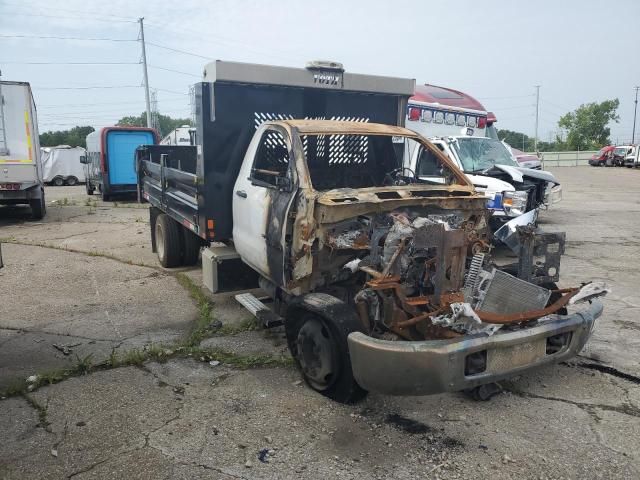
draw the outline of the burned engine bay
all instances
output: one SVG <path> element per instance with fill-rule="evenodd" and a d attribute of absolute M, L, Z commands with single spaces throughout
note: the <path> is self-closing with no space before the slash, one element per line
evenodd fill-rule
<path fill-rule="evenodd" d="M 517 262 L 497 263 L 491 246 L 478 232 L 485 230 L 486 218 L 454 210 L 443 210 L 436 214 L 409 208 L 367 215 L 324 226 L 324 258 L 318 258 L 323 267 L 335 266 L 331 279 L 325 282 L 326 290 L 355 306 L 364 332 L 371 336 L 387 340 L 414 340 L 449 339 L 471 334 L 491 335 L 499 329 L 519 329 L 566 314 L 567 304 L 605 294 L 607 287 L 592 284 L 575 288 L 559 289 L 555 283 L 559 280 L 560 258 L 564 250 L 565 233 L 544 233 L 529 225 L 515 227 L 509 242 L 517 256 Z"/>

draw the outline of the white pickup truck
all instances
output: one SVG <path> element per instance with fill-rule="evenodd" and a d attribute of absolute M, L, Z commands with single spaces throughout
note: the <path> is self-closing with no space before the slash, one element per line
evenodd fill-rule
<path fill-rule="evenodd" d="M 41 219 L 45 214 L 46 208 L 42 167 L 40 155 L 39 138 L 35 104 L 29 83 L 25 82 L 0 81 L 0 205 L 28 204 L 31 208 L 33 219 Z"/>
<path fill-rule="evenodd" d="M 339 65 L 313 64 L 307 70 L 218 62 L 205 68 L 205 81 L 196 85 L 196 146 L 142 146 L 136 154 L 140 195 L 151 203 L 150 222 L 153 246 L 163 266 L 177 266 L 197 259 L 199 246 L 231 251 L 258 276 L 261 288 L 272 301 L 270 308 L 248 293 L 236 296 L 266 327 L 284 324 L 290 350 L 309 387 L 339 402 L 354 402 L 370 391 L 399 395 L 417 395 L 469 389 L 484 397 L 496 381 L 576 355 L 585 344 L 602 309 L 598 291 L 557 287 L 564 234 L 541 234 L 527 226 L 514 232 L 520 257 L 517 263 L 496 267 L 486 251 L 470 254 L 487 221 L 486 199 L 455 164 L 428 140 L 401 126 L 408 97 L 413 93 L 412 81 L 345 73 Z M 403 147 L 427 151 L 437 160 L 438 180 L 407 174 Z"/>
<path fill-rule="evenodd" d="M 492 211 L 491 224 L 494 230 L 513 218 L 536 209 L 545 208 L 561 200 L 562 196 L 561 185 L 551 172 L 521 167 L 513 157 L 509 149 L 501 142 L 496 139 L 476 136 L 462 135 L 458 136 L 434 137 L 428 139 L 455 163 L 457 167 L 464 171 L 477 190 L 486 196 L 488 200 L 487 207 Z M 406 166 L 420 178 L 438 178 L 437 159 L 420 151 L 409 152 L 410 163 Z"/>

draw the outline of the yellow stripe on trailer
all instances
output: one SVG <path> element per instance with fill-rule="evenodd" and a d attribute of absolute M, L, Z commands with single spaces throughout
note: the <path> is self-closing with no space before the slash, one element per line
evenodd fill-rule
<path fill-rule="evenodd" d="M 24 113 L 25 119 L 25 125 L 29 155 L 29 162 L 33 161 L 32 160 L 32 147 L 31 134 L 29 126 L 29 113 L 26 109 Z"/>
<path fill-rule="evenodd" d="M 0 164 L 28 164 L 32 163 L 32 159 L 0 159 Z"/>

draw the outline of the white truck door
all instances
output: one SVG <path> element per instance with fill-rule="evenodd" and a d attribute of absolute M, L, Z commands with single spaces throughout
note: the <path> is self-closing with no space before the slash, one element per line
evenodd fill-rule
<path fill-rule="evenodd" d="M 417 177 L 423 180 L 428 180 L 434 183 L 445 183 L 445 179 L 442 175 L 442 168 L 440 159 L 430 150 L 421 146 L 414 150 L 411 156 L 411 164 L 410 168 L 414 171 Z M 442 150 L 441 145 L 433 141 L 431 142 L 441 150 Z"/>
<path fill-rule="evenodd" d="M 244 261 L 264 277 L 272 280 L 277 286 L 284 283 L 285 239 L 287 213 L 295 194 L 293 183 L 292 166 L 288 160 L 293 157 L 291 153 L 291 141 L 287 132 L 282 128 L 271 125 L 265 125 L 260 128 L 253 137 L 234 187 L 233 200 L 233 239 L 236 250 Z"/>

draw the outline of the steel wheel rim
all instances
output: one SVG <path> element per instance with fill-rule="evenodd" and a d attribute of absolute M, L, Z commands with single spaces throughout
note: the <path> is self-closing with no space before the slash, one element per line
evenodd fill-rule
<path fill-rule="evenodd" d="M 337 353 L 335 349 L 335 342 L 329 329 L 320 320 L 314 319 L 306 321 L 299 331 L 296 339 L 297 353 L 297 358 L 301 368 L 307 380 L 312 387 L 320 391 L 325 390 L 332 386 L 337 376 Z"/>
<path fill-rule="evenodd" d="M 162 233 L 162 228 L 160 224 L 156 222 L 156 230 L 155 234 L 156 240 L 156 250 L 158 254 L 158 257 L 162 260 L 164 260 L 165 250 L 164 239 Z"/>

